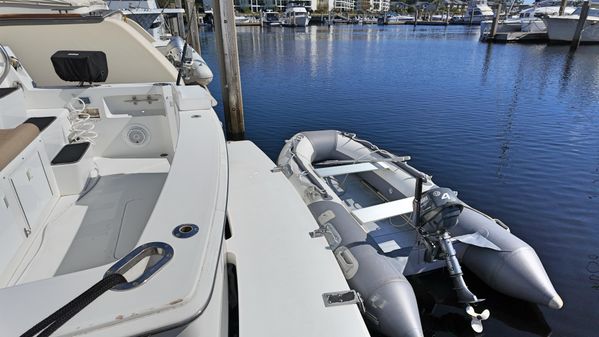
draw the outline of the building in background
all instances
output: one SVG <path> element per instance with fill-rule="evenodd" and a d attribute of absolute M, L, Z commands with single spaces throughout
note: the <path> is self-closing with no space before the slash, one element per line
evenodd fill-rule
<path fill-rule="evenodd" d="M 355 6 L 356 10 L 366 12 L 382 12 L 389 11 L 390 7 L 390 0 L 356 0 L 356 4 Z"/>
<path fill-rule="evenodd" d="M 329 0 L 328 3 L 328 11 L 351 11 L 355 9 L 356 2 L 353 0 Z"/>

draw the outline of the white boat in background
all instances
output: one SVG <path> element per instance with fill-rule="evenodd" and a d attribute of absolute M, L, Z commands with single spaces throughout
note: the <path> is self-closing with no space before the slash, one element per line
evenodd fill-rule
<path fill-rule="evenodd" d="M 235 23 L 238 24 L 243 24 L 248 23 L 250 22 L 250 18 L 246 16 L 242 15 L 237 15 L 236 13 L 235 18 Z"/>
<path fill-rule="evenodd" d="M 156 41 L 166 40 L 167 42 L 173 35 L 172 30 L 168 28 L 170 18 L 175 19 L 178 14 L 185 14 L 184 8 L 160 8 L 155 0 L 141 0 L 139 1 L 128 0 L 115 1 L 106 1 L 109 9 L 114 10 L 118 10 L 122 12 L 129 18 L 134 20 L 148 32 L 153 36 Z"/>
<path fill-rule="evenodd" d="M 555 16 L 559 14 L 560 5 L 560 1 L 542 1 L 537 3 L 532 7 L 521 11 L 519 17 L 520 17 L 521 29 L 522 32 L 546 32 L 547 28 L 542 18 L 548 16 Z M 568 6 L 564 7 L 564 15 L 570 15 L 577 9 L 569 4 Z"/>
<path fill-rule="evenodd" d="M 282 19 L 282 23 L 284 26 L 299 27 L 307 27 L 311 19 L 310 13 L 307 10 L 305 6 L 293 3 L 288 3 Z"/>
<path fill-rule="evenodd" d="M 407 15 L 395 14 L 396 15 L 391 15 L 386 18 L 387 23 L 396 23 L 410 21 L 414 21 L 414 16 Z"/>
<path fill-rule="evenodd" d="M 377 17 L 371 16 L 361 16 L 357 18 L 357 23 L 360 24 L 376 24 L 378 21 Z"/>
<path fill-rule="evenodd" d="M 262 13 L 262 18 L 261 18 L 263 26 L 280 26 L 281 24 L 280 14 L 271 10 Z"/>
<path fill-rule="evenodd" d="M 547 28 L 547 33 L 550 41 L 555 42 L 571 42 L 573 38 L 580 16 L 581 8 L 577 8 L 571 15 L 557 16 L 551 15 L 543 19 Z M 583 28 L 580 41 L 582 43 L 599 43 L 599 9 L 590 7 L 587 19 Z"/>
<path fill-rule="evenodd" d="M 466 23 L 479 24 L 483 21 L 488 20 L 492 20 L 494 15 L 493 11 L 488 5 L 486 0 L 473 0 L 469 2 L 465 15 L 463 17 L 463 22 Z"/>
<path fill-rule="evenodd" d="M 547 30 L 546 26 L 542 18 L 551 15 L 558 15 L 560 6 L 560 1 L 549 0 L 549 1 L 536 2 L 534 6 L 520 11 L 518 17 L 511 17 L 501 21 L 498 25 L 497 32 L 546 32 Z M 481 34 L 483 34 L 490 31 L 493 20 L 486 20 L 481 23 Z M 568 15 L 572 14 L 576 8 L 571 6 L 566 6 L 564 9 L 564 13 Z"/>

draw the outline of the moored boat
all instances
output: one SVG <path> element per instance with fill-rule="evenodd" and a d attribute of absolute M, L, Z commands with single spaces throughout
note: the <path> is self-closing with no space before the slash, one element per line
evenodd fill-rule
<path fill-rule="evenodd" d="M 3 336 L 35 336 L 38 322 L 49 316 L 50 324 L 41 335 L 72 336 L 121 336 L 161 334 L 167 336 L 204 333 L 211 336 L 225 336 L 227 329 L 220 316 L 227 304 L 225 253 L 222 247 L 228 186 L 226 144 L 220 122 L 212 107 L 214 100 L 206 88 L 177 83 L 177 70 L 128 19 L 118 11 L 102 15 L 16 14 L 2 16 L 0 32 L 0 108 L 0 197 L 3 201 L 0 210 L 0 324 Z M 71 307 L 58 312 L 60 318 L 49 315 L 93 285 L 107 280 L 118 283 L 79 313 Z"/>
<path fill-rule="evenodd" d="M 278 165 L 292 183 L 320 226 L 319 232 L 325 236 L 351 288 L 358 292 L 364 300 L 365 315 L 382 333 L 393 336 L 423 336 L 414 291 L 405 277 L 447 267 L 459 300 L 466 308 L 466 313 L 472 317 L 472 328 L 478 332 L 482 331 L 482 321 L 491 314 L 486 310 L 477 313 L 475 307 L 481 307 L 481 300 L 469 290 L 461 272 L 462 263 L 491 287 L 507 295 L 556 309 L 562 308 L 563 303 L 553 286 L 533 248 L 511 233 L 503 223 L 461 202 L 454 191 L 434 185 L 430 177 L 407 164 L 408 157 L 398 157 L 352 134 L 329 130 L 299 133 L 290 139 L 279 154 Z"/>
<path fill-rule="evenodd" d="M 483 21 L 488 20 L 492 20 L 494 15 L 493 11 L 488 5 L 486 0 L 471 0 L 468 5 L 466 12 L 463 17 L 463 22 L 467 24 L 471 23 L 474 24 L 479 24 Z"/>
<path fill-rule="evenodd" d="M 298 27 L 307 27 L 311 19 L 310 13 L 309 13 L 304 5 L 292 3 L 289 3 L 286 8 L 284 15 L 281 21 L 283 26 Z"/>
<path fill-rule="evenodd" d="M 278 12 L 275 12 L 271 10 L 262 13 L 262 18 L 261 18 L 263 26 L 279 26 L 281 25 L 281 21 Z"/>
<path fill-rule="evenodd" d="M 555 16 L 551 15 L 543 19 L 547 28 L 548 39 L 553 42 L 571 42 L 574 36 L 579 19 L 580 18 L 581 8 L 579 7 L 570 15 Z M 580 37 L 580 43 L 599 43 L 599 9 L 590 7 L 589 12 Z"/>

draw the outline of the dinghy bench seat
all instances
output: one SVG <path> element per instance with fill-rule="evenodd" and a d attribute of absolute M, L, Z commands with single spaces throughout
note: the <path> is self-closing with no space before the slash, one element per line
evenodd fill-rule
<path fill-rule="evenodd" d="M 344 175 L 349 174 L 362 173 L 382 169 L 386 169 L 390 168 L 389 164 L 382 162 L 375 162 L 367 162 L 326 167 L 320 168 L 316 168 L 315 171 L 319 176 L 323 177 Z"/>
<path fill-rule="evenodd" d="M 12 129 L 0 129 L 0 171 L 3 169 L 14 159 L 39 135 L 40 131 L 37 126 L 31 123 L 24 123 Z"/>

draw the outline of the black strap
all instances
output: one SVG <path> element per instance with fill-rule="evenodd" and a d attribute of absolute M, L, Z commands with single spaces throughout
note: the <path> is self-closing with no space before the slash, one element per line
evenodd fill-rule
<path fill-rule="evenodd" d="M 128 282 L 121 274 L 110 274 L 101 280 L 77 297 L 59 309 L 49 316 L 21 335 L 21 337 L 35 337 L 33 336 L 44 337 L 49 336 L 79 312 L 104 293 L 119 284 Z"/>

